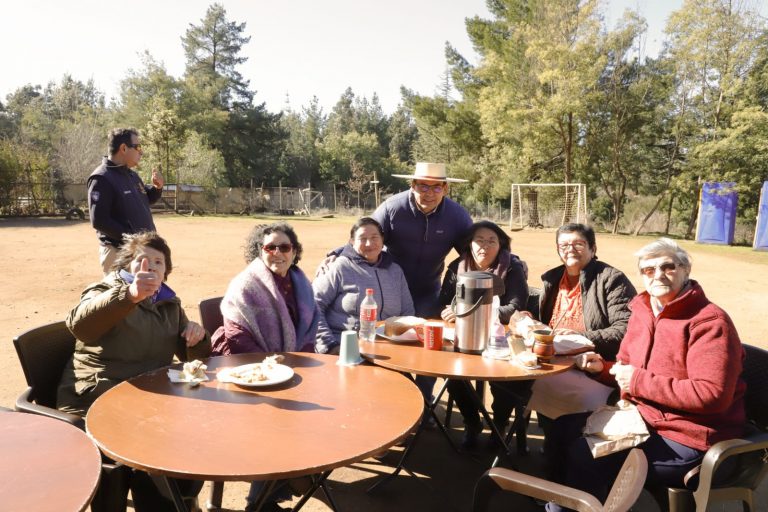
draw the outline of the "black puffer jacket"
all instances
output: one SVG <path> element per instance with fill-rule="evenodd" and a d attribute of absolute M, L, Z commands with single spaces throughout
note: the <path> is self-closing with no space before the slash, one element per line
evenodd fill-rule
<path fill-rule="evenodd" d="M 637 293 L 635 288 L 623 272 L 594 258 L 580 273 L 580 281 L 582 297 L 584 323 L 587 330 L 582 334 L 595 344 L 596 352 L 608 360 L 614 361 L 626 330 L 630 312 L 627 304 Z M 540 320 L 546 324 L 550 322 L 560 281 L 565 271 L 565 266 L 561 265 L 544 273 L 541 277 L 543 285 L 543 289 L 540 299 Z"/>

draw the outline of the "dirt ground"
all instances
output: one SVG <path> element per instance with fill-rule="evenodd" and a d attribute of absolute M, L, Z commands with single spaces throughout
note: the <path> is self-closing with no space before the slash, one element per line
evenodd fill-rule
<path fill-rule="evenodd" d="M 61 219 L 0 219 L 0 332 L 6 340 L 0 346 L 0 364 L 4 377 L 0 382 L 0 405 L 10 407 L 26 385 L 11 342 L 14 336 L 34 326 L 62 319 L 76 302 L 84 286 L 100 278 L 95 234 L 88 223 Z M 255 224 L 275 220 L 271 218 L 237 217 L 185 217 L 166 214 L 156 217 L 158 231 L 169 241 L 173 254 L 174 269 L 168 283 L 179 295 L 190 318 L 198 320 L 197 304 L 201 299 L 223 294 L 230 279 L 244 267 L 242 245 L 247 234 Z M 710 299 L 725 309 L 733 318 L 743 342 L 768 348 L 768 329 L 765 291 L 768 287 L 768 253 L 759 253 L 744 247 L 705 246 L 683 241 L 681 245 L 693 254 L 693 277 L 699 281 Z M 285 219 L 294 226 L 304 247 L 304 254 L 299 265 L 310 277 L 327 251 L 344 243 L 354 218 L 314 219 L 296 217 Z M 528 263 L 530 271 L 529 285 L 538 286 L 540 273 L 559 263 L 554 247 L 554 234 L 550 231 L 520 231 L 512 233 L 513 251 Z M 629 237 L 598 234 L 598 257 L 625 271 L 636 286 L 641 288 L 641 280 L 636 271 L 634 253 L 653 237 Z M 240 507 L 245 490 L 243 484 L 228 485 L 225 498 L 231 507 Z M 313 499 L 305 510 L 328 510 L 325 506 Z M 412 510 L 432 510 L 430 506 Z M 368 499 L 364 506 L 373 508 Z"/>

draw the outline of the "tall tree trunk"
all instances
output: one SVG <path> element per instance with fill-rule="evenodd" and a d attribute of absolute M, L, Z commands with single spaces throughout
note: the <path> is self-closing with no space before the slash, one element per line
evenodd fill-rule
<path fill-rule="evenodd" d="M 673 209 L 674 195 L 670 194 L 668 206 L 666 214 L 666 221 L 664 233 L 665 235 L 669 235 L 670 233 L 671 218 Z"/>
<path fill-rule="evenodd" d="M 698 214 L 699 208 L 699 199 L 698 195 L 701 184 L 701 176 L 698 176 L 696 181 L 697 185 L 694 201 L 690 216 L 688 222 L 687 230 L 685 236 L 686 239 L 691 239 L 696 222 Z"/>
<path fill-rule="evenodd" d="M 621 201 L 618 197 L 614 197 L 613 200 L 614 215 L 614 219 L 612 229 L 612 234 L 617 234 L 620 217 Z"/>
<path fill-rule="evenodd" d="M 658 208 L 665 197 L 665 193 L 661 193 L 658 197 L 657 201 L 655 203 L 649 212 L 645 216 L 633 233 L 634 236 L 638 236 L 640 232 L 644 227 L 647 222 L 650 218 L 655 212 Z M 667 226 L 669 223 L 667 221 Z"/>
<path fill-rule="evenodd" d="M 564 181 L 567 185 L 571 182 L 572 174 L 572 162 L 573 140 L 573 113 L 567 113 L 567 121 L 566 130 L 564 134 L 565 165 L 564 176 Z M 562 224 L 565 224 L 571 221 L 571 210 L 573 199 L 568 187 L 565 188 L 564 206 L 562 220 Z"/>

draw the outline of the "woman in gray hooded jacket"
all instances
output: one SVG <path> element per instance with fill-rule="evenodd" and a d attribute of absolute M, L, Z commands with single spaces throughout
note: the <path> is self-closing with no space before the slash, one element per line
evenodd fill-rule
<path fill-rule="evenodd" d="M 383 232 L 379 223 L 372 218 L 362 217 L 353 226 L 350 233 L 350 242 L 342 250 L 341 254 L 326 273 L 316 278 L 313 284 L 314 296 L 320 312 L 317 336 L 316 349 L 318 353 L 338 354 L 341 332 L 345 330 L 359 330 L 360 305 L 365 296 L 366 288 L 374 289 L 374 298 L 378 306 L 378 319 L 383 320 L 393 316 L 414 315 L 414 305 L 402 269 L 383 248 Z"/>

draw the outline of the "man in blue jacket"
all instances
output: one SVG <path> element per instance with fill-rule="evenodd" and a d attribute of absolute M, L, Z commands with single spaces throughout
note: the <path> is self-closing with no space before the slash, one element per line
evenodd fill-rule
<path fill-rule="evenodd" d="M 376 209 L 372 217 L 380 223 L 383 229 L 385 244 L 394 261 L 402 268 L 413 299 L 416 315 L 425 318 L 439 319 L 442 308 L 439 301 L 439 295 L 445 259 L 453 247 L 459 253 L 461 243 L 471 228 L 472 220 L 467 210 L 446 196 L 450 182 L 466 182 L 466 180 L 447 177 L 445 164 L 418 162 L 414 175 L 392 175 L 396 177 L 412 180 L 410 189 L 390 197 Z M 417 376 L 416 383 L 426 398 L 430 399 L 435 381 L 435 377 Z"/>
<path fill-rule="evenodd" d="M 456 202 L 446 196 L 450 182 L 466 182 L 466 180 L 446 177 L 445 163 L 416 163 L 415 175 L 392 175 L 396 177 L 412 180 L 410 189 L 390 197 L 376 209 L 372 217 L 380 223 L 383 229 L 385 245 L 396 263 L 402 267 L 412 296 L 417 316 L 439 319 L 442 308 L 439 302 L 439 297 L 444 261 L 453 247 L 458 253 L 462 241 L 469 231 L 473 221 L 468 212 Z"/>
<path fill-rule="evenodd" d="M 459 252 L 462 240 L 467 236 L 472 225 L 472 220 L 468 212 L 460 205 L 446 196 L 450 182 L 467 182 L 467 180 L 446 177 L 446 164 L 418 162 L 413 175 L 391 175 L 395 177 L 411 180 L 410 189 L 391 196 L 377 208 L 372 217 L 381 225 L 387 250 L 394 260 L 403 270 L 413 301 L 416 315 L 423 318 L 439 319 L 442 308 L 439 299 L 444 261 L 452 248 Z M 416 382 L 425 397 L 429 400 L 436 379 L 432 377 L 417 376 Z M 324 273 L 326 267 L 342 250 L 337 248 L 320 266 L 318 274 Z"/>
<path fill-rule="evenodd" d="M 152 186 L 146 186 L 138 175 L 132 168 L 138 165 L 142 155 L 142 147 L 137 130 L 129 128 L 114 128 L 108 135 L 109 158 L 105 157 L 102 162 L 92 173 L 87 181 L 90 218 L 92 226 L 96 229 L 100 244 L 100 263 L 105 276 L 109 272 L 121 244 L 123 235 L 146 231 L 156 231 L 149 205 L 155 203 L 161 196 L 164 183 L 163 177 L 156 169 L 152 171 Z"/>

